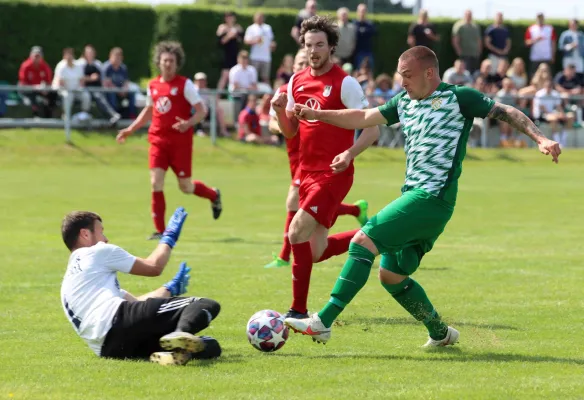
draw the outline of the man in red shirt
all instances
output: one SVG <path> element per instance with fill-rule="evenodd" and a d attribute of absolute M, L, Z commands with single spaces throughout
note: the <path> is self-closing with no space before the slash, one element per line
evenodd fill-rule
<path fill-rule="evenodd" d="M 34 116 L 37 117 L 51 118 L 56 105 L 57 93 L 49 90 L 42 90 L 46 87 L 49 89 L 52 83 L 53 75 L 52 71 L 49 65 L 44 60 L 41 46 L 34 46 L 31 50 L 29 58 L 22 63 L 19 70 L 18 83 L 21 86 L 36 86 L 40 90 L 32 92 L 23 92 L 23 96 L 29 99 L 31 104 Z"/>
<path fill-rule="evenodd" d="M 288 233 L 291 222 L 299 208 L 299 198 L 300 176 L 301 170 L 299 167 L 300 159 L 300 135 L 295 135 L 292 139 L 286 139 L 287 152 L 292 180 L 286 201 L 287 216 L 285 225 L 284 238 L 282 248 L 278 256 L 273 255 L 273 260 L 264 267 L 266 268 L 277 268 L 290 266 L 291 245 L 289 240 Z M 341 203 L 338 210 L 338 215 L 351 215 L 357 218 L 362 227 L 368 220 L 367 215 L 368 205 L 365 200 L 360 200 L 353 204 Z M 300 49 L 295 57 L 293 67 L 293 73 L 298 73 L 308 66 L 308 59 L 305 49 Z M 282 133 L 279 127 L 276 113 L 272 106 L 270 113 L 270 119 L 269 128 L 271 132 L 280 134 Z M 287 93 L 287 82 L 275 91 L 274 98 L 278 97 L 280 93 Z M 327 240 L 331 241 L 334 237 L 331 237 Z"/>
<path fill-rule="evenodd" d="M 149 155 L 149 162 L 152 190 L 152 215 L 156 230 L 150 239 L 159 239 L 165 228 L 165 200 L 163 190 L 166 171 L 170 167 L 177 177 L 180 190 L 187 194 L 193 194 L 210 200 L 214 220 L 220 217 L 222 207 L 219 189 L 207 187 L 203 182 L 190 180 L 192 164 L 193 126 L 205 118 L 206 110 L 198 91 L 190 79 L 176 73 L 182 67 L 185 57 L 182 47 L 179 42 L 160 42 L 155 49 L 155 59 L 161 74 L 148 83 L 148 103 L 134 122 L 127 128 L 120 131 L 116 139 L 120 143 L 124 143 L 126 138 L 151 119 L 148 135 L 150 144 Z M 194 107 L 195 114 L 191 115 Z"/>
<path fill-rule="evenodd" d="M 344 240 L 327 241 L 328 231 L 335 222 L 340 204 L 352 186 L 354 170 L 353 165 L 341 172 L 333 170 L 337 155 L 350 148 L 354 142 L 354 131 L 336 127 L 319 121 L 299 120 L 294 116 L 294 104 L 299 103 L 314 109 L 361 109 L 369 106 L 360 84 L 332 62 L 331 58 L 339 39 L 339 33 L 334 22 L 324 17 L 314 16 L 302 22 L 301 43 L 308 54 L 310 67 L 295 74 L 289 81 L 286 94 L 281 93 L 272 102 L 282 133 L 288 138 L 300 135 L 300 164 L 299 211 L 295 214 L 290 226 L 289 237 L 294 257 L 292 268 L 293 303 L 286 317 L 299 318 L 307 317 L 307 301 L 312 264 L 327 257 L 345 252 L 352 237 L 357 231 L 345 232 Z M 378 127 L 368 128 L 376 131 L 379 136 Z"/>

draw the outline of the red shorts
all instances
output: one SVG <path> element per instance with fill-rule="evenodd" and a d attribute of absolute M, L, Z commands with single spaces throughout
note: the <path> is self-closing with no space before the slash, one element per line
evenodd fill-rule
<path fill-rule="evenodd" d="M 187 178 L 191 177 L 192 169 L 192 144 L 184 143 L 158 143 L 156 144 L 151 144 L 149 150 L 149 168 L 160 168 L 166 171 L 170 167 L 178 178 Z"/>
<path fill-rule="evenodd" d="M 302 171 L 299 192 L 299 208 L 313 216 L 318 223 L 329 229 L 333 226 L 336 221 L 338 209 L 340 205 L 352 187 L 353 179 L 353 172 L 352 168 L 339 174 L 333 174 L 332 172 L 314 171 Z"/>
<path fill-rule="evenodd" d="M 292 181 L 291 185 L 297 187 L 301 186 L 300 185 L 301 177 L 301 173 L 300 164 L 299 160 L 289 160 L 290 168 L 291 175 Z"/>

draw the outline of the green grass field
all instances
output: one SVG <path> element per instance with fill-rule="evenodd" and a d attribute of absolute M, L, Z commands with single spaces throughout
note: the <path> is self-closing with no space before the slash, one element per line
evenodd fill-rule
<path fill-rule="evenodd" d="M 395 303 L 377 281 L 375 267 L 369 283 L 347 309 L 326 346 L 313 344 L 308 338 L 293 334 L 284 348 L 275 354 L 262 354 L 250 346 L 245 335 L 246 320 L 259 309 L 287 310 L 291 297 L 290 269 L 264 270 L 272 251 L 279 251 L 285 213 L 284 204 L 289 178 L 284 149 L 246 147 L 234 142 L 221 141 L 213 148 L 205 138 L 195 138 L 194 175 L 199 179 L 223 189 L 224 214 L 213 222 L 208 202 L 179 193 L 174 176 L 168 175 L 166 194 L 168 210 L 183 204 L 190 213 L 182 237 L 164 274 L 156 279 L 121 275 L 122 286 L 137 295 L 151 290 L 172 278 L 181 259 L 193 267 L 190 294 L 214 298 L 223 305 L 220 316 L 205 333 L 219 339 L 225 355 L 216 362 L 195 362 L 183 367 L 163 367 L 152 364 L 98 359 L 74 332 L 60 307 L 59 289 L 69 254 L 60 239 L 60 221 L 72 209 L 88 209 L 101 213 L 110 241 L 137 255 L 146 256 L 155 244 L 144 239 L 152 231 L 145 137 L 136 138 L 118 147 L 110 135 L 74 133 L 75 146 L 64 144 L 62 131 L 0 131 L 0 241 L 3 251 L 0 273 L 0 399 L 196 399 L 326 398 L 485 399 L 584 398 L 583 288 L 584 230 L 584 151 L 566 150 L 558 166 L 532 148 L 513 151 L 471 150 L 465 162 L 456 212 L 446 230 L 415 275 L 445 319 L 462 332 L 459 346 L 431 352 L 420 349 L 426 338 L 426 330 Z M 398 195 L 404 172 L 403 150 L 372 149 L 358 161 L 355 183 L 347 201 L 366 198 L 375 212 Z M 327 299 L 345 257 L 339 257 L 314 267 L 309 308 L 317 311 Z M 342 217 L 333 231 L 356 228 L 353 217 Z"/>

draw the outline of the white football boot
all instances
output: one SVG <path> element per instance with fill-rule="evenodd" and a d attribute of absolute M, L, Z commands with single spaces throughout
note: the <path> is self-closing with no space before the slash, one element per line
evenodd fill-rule
<path fill-rule="evenodd" d="M 205 345 L 204 341 L 201 337 L 190 334 L 186 332 L 173 332 L 161 337 L 159 340 L 160 346 L 164 349 L 169 351 L 182 350 L 191 353 L 197 353 L 205 349 Z"/>
<path fill-rule="evenodd" d="M 298 319 L 294 318 L 285 318 L 285 324 L 297 333 L 301 333 L 312 337 L 313 341 L 325 344 L 331 337 L 331 328 L 325 327 L 317 313 L 315 313 L 309 318 Z"/>
<path fill-rule="evenodd" d="M 191 353 L 183 350 L 176 350 L 178 351 L 158 352 L 153 353 L 150 357 L 150 361 L 162 365 L 184 365 L 189 362 L 192 358 Z"/>
<path fill-rule="evenodd" d="M 458 342 L 459 336 L 459 331 L 449 326 L 448 327 L 447 334 L 445 338 L 441 340 L 435 340 L 430 338 L 423 347 L 442 347 L 450 345 L 453 345 Z"/>

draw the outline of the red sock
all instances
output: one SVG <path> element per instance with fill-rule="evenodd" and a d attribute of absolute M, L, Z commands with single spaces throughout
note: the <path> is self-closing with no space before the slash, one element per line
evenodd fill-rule
<path fill-rule="evenodd" d="M 360 208 L 356 205 L 347 204 L 342 202 L 340 206 L 339 206 L 337 214 L 340 215 L 351 215 L 355 217 L 358 217 L 360 213 Z"/>
<path fill-rule="evenodd" d="M 152 193 L 151 208 L 153 221 L 156 231 L 160 233 L 164 232 L 165 228 L 165 199 L 163 191 L 157 191 Z"/>
<path fill-rule="evenodd" d="M 351 241 L 354 236 L 360 229 L 353 230 L 339 233 L 328 237 L 327 242 L 327 247 L 324 252 L 320 258 L 317 262 L 321 262 L 326 260 L 330 258 L 347 252 Z"/>
<path fill-rule="evenodd" d="M 288 261 L 290 260 L 291 246 L 288 236 L 289 227 L 293 218 L 296 213 L 296 211 L 288 211 L 286 220 L 284 236 L 284 242 L 280 253 L 279 256 L 282 260 Z"/>
<path fill-rule="evenodd" d="M 194 195 L 205 198 L 211 201 L 215 201 L 217 197 L 217 194 L 215 190 L 205 185 L 203 182 L 199 181 L 193 181 L 194 187 Z"/>
<path fill-rule="evenodd" d="M 291 245 L 294 258 L 292 266 L 292 276 L 293 300 L 291 308 L 298 312 L 303 313 L 307 313 L 307 300 L 309 289 L 312 266 L 312 254 L 310 242 L 305 242 Z"/>

